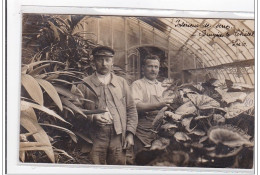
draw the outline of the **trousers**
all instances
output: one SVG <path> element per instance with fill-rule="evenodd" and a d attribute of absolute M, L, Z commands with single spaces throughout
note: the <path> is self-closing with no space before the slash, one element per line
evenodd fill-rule
<path fill-rule="evenodd" d="M 123 150 L 122 141 L 122 135 L 120 134 L 117 135 L 115 131 L 114 126 L 113 124 L 109 124 L 101 127 L 97 127 L 93 141 L 93 146 L 90 155 L 91 155 L 92 163 L 95 164 L 101 164 L 106 165 L 104 164 L 111 165 L 125 165 L 126 163 L 126 157 L 125 150 Z"/>

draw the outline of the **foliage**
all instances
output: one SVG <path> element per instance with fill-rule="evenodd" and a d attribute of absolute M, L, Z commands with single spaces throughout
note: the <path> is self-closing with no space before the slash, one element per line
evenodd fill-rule
<path fill-rule="evenodd" d="M 87 123 L 87 116 L 96 113 L 102 113 L 102 110 L 86 111 L 81 108 L 82 102 L 86 101 L 93 104 L 91 100 L 85 99 L 82 93 L 77 87 L 77 83 L 82 81 L 82 78 L 92 72 L 90 53 L 95 44 L 83 37 L 85 33 L 80 30 L 83 26 L 84 16 L 77 15 L 73 16 L 43 15 L 33 15 L 25 14 L 23 17 L 24 21 L 23 32 L 23 52 L 21 82 L 22 86 L 21 93 L 21 120 L 20 143 L 20 160 L 30 162 L 66 162 L 75 163 L 76 158 L 69 154 L 75 155 L 75 143 L 85 141 L 81 137 L 77 137 L 78 135 L 82 136 L 78 122 L 83 123 Z M 31 51 L 31 58 L 28 58 L 28 51 Z M 40 154 L 42 159 L 37 158 Z"/>
<path fill-rule="evenodd" d="M 24 26 L 23 27 L 23 48 L 27 48 L 23 53 L 24 56 L 28 50 L 33 51 L 31 60 L 23 56 L 23 62 L 26 63 L 38 61 L 43 60 L 48 60 L 59 61 L 65 64 L 64 70 L 70 70 L 74 69 L 81 72 L 89 73 L 93 70 L 89 64 L 91 51 L 96 45 L 94 42 L 84 37 L 90 33 L 88 33 L 83 31 L 85 17 L 82 15 L 38 15 L 24 14 L 23 19 Z M 56 67 L 52 67 L 48 70 L 59 69 Z"/>
<path fill-rule="evenodd" d="M 153 142 L 148 154 L 158 155 L 147 161 L 148 160 L 136 161 L 142 165 L 184 166 L 210 167 L 252 168 L 254 140 L 254 118 L 253 114 L 254 106 L 254 94 L 252 86 L 242 84 L 234 83 L 229 80 L 223 83 L 219 83 L 220 81 L 215 79 L 201 84 L 193 85 L 180 85 L 182 86 L 173 85 L 168 88 L 164 94 L 166 98 L 171 97 L 175 99 L 171 106 L 162 109 L 155 118 L 153 122 L 154 132 L 157 133 L 157 139 Z M 247 158 L 248 164 L 241 160 Z M 158 154 L 154 151 L 163 151 Z M 177 98 L 172 94 L 178 94 Z M 242 99 L 240 94 L 244 94 Z M 146 154 L 142 152 L 140 154 Z"/>
<path fill-rule="evenodd" d="M 93 33 L 89 33 L 84 30 L 84 24 L 86 17 L 83 15 L 49 15 L 23 14 L 23 42 L 21 78 L 21 116 L 20 145 L 20 160 L 28 162 L 45 162 L 80 163 L 85 162 L 89 158 L 84 158 L 86 151 L 91 149 L 85 147 L 91 147 L 92 141 L 89 137 L 91 136 L 88 120 L 88 116 L 94 114 L 103 113 L 105 110 L 87 110 L 82 108 L 82 103 L 93 103 L 93 101 L 84 98 L 83 94 L 77 86 L 77 84 L 82 83 L 82 79 L 95 71 L 95 67 L 93 66 L 91 53 L 93 48 L 97 46 L 92 40 L 88 39 L 87 35 L 94 35 Z M 115 66 L 113 71 L 118 75 L 126 77 L 126 73 L 119 67 Z"/>
<path fill-rule="evenodd" d="M 97 113 L 104 113 L 102 110 L 87 111 L 81 108 L 82 102 L 94 103 L 84 98 L 83 94 L 77 86 L 84 76 L 91 74 L 94 70 L 92 63 L 91 50 L 97 45 L 90 40 L 85 39 L 85 35 L 93 35 L 82 31 L 85 17 L 80 15 L 39 15 L 23 14 L 23 43 L 21 78 L 21 100 L 20 161 L 25 162 L 90 163 L 86 155 L 93 141 L 89 138 L 87 116 Z M 158 135 L 157 139 L 152 143 L 151 149 L 136 156 L 140 157 L 138 165 L 217 167 L 252 168 L 254 137 L 254 87 L 245 84 L 235 83 L 229 80 L 223 81 L 212 79 L 206 82 L 194 85 L 190 84 L 177 85 L 173 83 L 163 94 L 174 99 L 177 93 L 177 99 L 169 106 L 160 111 L 153 122 L 154 130 Z M 115 66 L 115 73 L 125 76 L 125 71 Z M 143 160 L 149 157 L 149 161 Z"/>

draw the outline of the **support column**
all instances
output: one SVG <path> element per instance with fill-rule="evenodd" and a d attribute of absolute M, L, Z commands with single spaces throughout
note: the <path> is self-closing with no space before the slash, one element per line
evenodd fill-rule
<path fill-rule="evenodd" d="M 97 18 L 97 44 L 101 43 L 100 42 L 100 20 L 101 19 Z"/>
<path fill-rule="evenodd" d="M 142 30 L 140 25 L 140 21 L 138 21 L 139 29 L 139 46 L 141 46 L 142 42 Z M 138 52 L 139 56 L 137 57 L 139 58 L 138 62 L 139 66 L 138 66 L 140 71 L 139 78 L 141 78 L 142 74 L 141 66 L 142 62 L 141 64 L 141 59 L 140 52 Z"/>
<path fill-rule="evenodd" d="M 194 65 L 194 69 L 197 69 L 197 60 L 195 55 L 193 55 Z M 197 76 L 198 72 L 196 71 L 195 70 L 196 76 L 196 85 L 198 82 L 198 74 Z"/>
<path fill-rule="evenodd" d="M 142 39 L 141 41 L 142 37 L 142 32 L 140 24 L 140 21 L 138 21 L 139 29 L 139 46 L 141 46 L 142 42 L 141 43 Z"/>
<path fill-rule="evenodd" d="M 184 84 L 184 77 L 185 79 L 184 74 L 184 70 L 183 72 L 184 68 L 184 56 L 182 48 L 180 51 L 181 52 L 182 66 L 182 84 Z"/>
<path fill-rule="evenodd" d="M 113 17 L 111 17 L 111 47 L 113 50 L 114 46 L 114 33 L 113 28 L 114 30 L 113 21 Z"/>
<path fill-rule="evenodd" d="M 124 28 L 125 32 L 124 30 L 125 38 L 125 46 L 124 50 L 125 54 L 125 64 L 126 74 L 126 78 L 128 78 L 128 68 L 129 64 L 128 66 L 127 50 L 127 20 L 128 19 L 124 18 Z"/>
<path fill-rule="evenodd" d="M 171 59 L 170 61 L 171 56 L 170 58 L 171 53 L 170 49 L 170 45 L 169 36 L 168 39 L 168 59 L 167 57 L 168 61 L 167 59 L 168 63 L 168 78 L 172 78 L 170 77 L 171 71 L 171 69 L 170 71 L 171 67 Z"/>
<path fill-rule="evenodd" d="M 155 45 L 155 31 L 153 26 L 153 45 Z"/>

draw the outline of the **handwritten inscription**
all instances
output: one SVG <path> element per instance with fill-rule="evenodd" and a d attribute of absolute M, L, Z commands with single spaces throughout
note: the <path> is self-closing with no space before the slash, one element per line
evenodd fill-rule
<path fill-rule="evenodd" d="M 219 32 L 217 33 L 207 33 L 207 31 L 206 30 L 202 30 L 200 34 L 199 32 L 199 36 L 203 36 L 216 37 L 225 37 L 225 35 Z"/>
<path fill-rule="evenodd" d="M 227 29 L 231 29 L 232 27 L 228 25 L 218 24 L 214 27 L 217 28 L 222 28 Z"/>
<path fill-rule="evenodd" d="M 245 41 L 235 40 L 230 41 L 232 42 L 232 46 L 247 46 L 246 42 Z"/>
<path fill-rule="evenodd" d="M 255 96 L 254 92 L 251 92 L 246 98 L 244 101 L 244 103 L 243 103 L 245 107 L 253 107 L 254 105 L 254 100 L 255 102 L 254 98 L 254 94 Z"/>
<path fill-rule="evenodd" d="M 255 32 L 254 31 L 250 32 L 252 31 L 247 31 L 243 29 L 241 30 L 239 30 L 235 31 L 234 35 L 237 36 L 254 36 Z"/>
<path fill-rule="evenodd" d="M 209 23 L 199 24 L 198 23 L 194 24 L 185 22 L 180 20 L 176 20 L 177 25 L 176 23 L 175 26 L 176 27 L 183 27 L 198 28 L 198 27 L 205 28 L 211 28 L 212 27 Z"/>
<path fill-rule="evenodd" d="M 183 21 L 182 22 L 179 20 L 175 21 L 178 23 L 174 26 L 177 27 L 184 27 L 197 28 L 201 25 L 199 24 L 195 24 L 187 23 Z"/>
<path fill-rule="evenodd" d="M 228 24 L 220 24 L 220 23 L 212 25 L 206 22 L 200 23 L 190 23 L 179 19 L 175 21 L 175 27 L 184 28 L 195 28 L 199 29 L 197 33 L 196 33 L 191 36 L 198 36 L 203 37 L 205 36 L 214 38 L 217 37 L 217 38 L 234 36 L 237 37 L 254 37 L 255 33 L 254 31 L 246 30 L 247 29 L 233 28 L 235 27 Z M 247 46 L 246 42 L 239 39 L 231 40 L 232 46 L 236 47 L 243 46 Z M 212 28 L 218 29 L 218 31 L 212 32 Z"/>

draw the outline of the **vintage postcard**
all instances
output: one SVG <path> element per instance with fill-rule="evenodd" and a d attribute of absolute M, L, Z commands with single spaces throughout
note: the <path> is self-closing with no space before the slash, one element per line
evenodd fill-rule
<path fill-rule="evenodd" d="M 254 101 L 255 50 L 254 43 L 255 36 L 254 19 L 196 18 L 103 16 L 22 13 L 21 97 L 19 162 L 24 163 L 92 164 L 105 165 L 152 166 L 252 169 L 254 164 L 254 128 L 255 124 Z"/>

